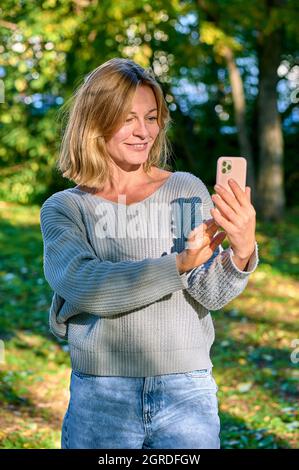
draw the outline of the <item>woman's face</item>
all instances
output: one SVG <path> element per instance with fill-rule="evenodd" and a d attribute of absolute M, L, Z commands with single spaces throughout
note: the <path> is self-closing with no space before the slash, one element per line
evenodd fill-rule
<path fill-rule="evenodd" d="M 160 130 L 157 120 L 157 105 L 155 96 L 153 90 L 148 86 L 141 85 L 137 87 L 132 103 L 131 111 L 126 118 L 125 122 L 121 127 L 106 144 L 107 149 L 110 155 L 116 163 L 120 166 L 127 168 L 132 165 L 139 165 L 144 163 L 148 158 L 150 150 Z"/>

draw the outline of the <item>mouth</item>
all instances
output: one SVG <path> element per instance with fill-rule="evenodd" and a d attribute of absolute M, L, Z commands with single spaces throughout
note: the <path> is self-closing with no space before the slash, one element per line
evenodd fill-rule
<path fill-rule="evenodd" d="M 145 144 L 125 144 L 127 145 L 132 149 L 137 151 L 141 151 L 146 149 L 148 145 L 148 143 L 143 143 Z"/>

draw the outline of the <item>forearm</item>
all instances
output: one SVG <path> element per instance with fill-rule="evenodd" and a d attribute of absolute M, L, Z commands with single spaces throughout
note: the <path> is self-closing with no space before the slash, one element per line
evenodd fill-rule
<path fill-rule="evenodd" d="M 247 271 L 241 270 L 233 260 L 232 250 L 229 249 L 223 250 L 219 253 L 218 247 L 211 258 L 207 263 L 193 270 L 187 275 L 189 287 L 186 289 L 189 294 L 202 305 L 209 310 L 217 310 L 221 308 L 241 293 L 246 287 L 250 273 L 256 269 L 258 262 L 258 248 L 256 244 L 255 250 L 248 261 Z"/>

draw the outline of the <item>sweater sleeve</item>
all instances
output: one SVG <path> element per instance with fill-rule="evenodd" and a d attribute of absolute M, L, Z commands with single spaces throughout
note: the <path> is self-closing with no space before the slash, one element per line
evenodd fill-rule
<path fill-rule="evenodd" d="M 234 263 L 232 258 L 233 252 L 231 247 L 224 250 L 220 244 L 208 261 L 196 268 L 182 275 L 188 284 L 186 291 L 199 303 L 209 310 L 216 310 L 220 309 L 243 292 L 248 282 L 249 276 L 257 267 L 259 261 L 258 254 L 258 246 L 255 241 L 255 248 L 249 260 L 246 271 L 241 271 Z M 193 184 L 194 192 L 201 195 L 202 201 L 202 209 L 203 221 L 212 218 L 210 210 L 214 205 L 207 188 L 201 180 L 193 175 Z"/>
<path fill-rule="evenodd" d="M 159 258 L 149 258 L 139 261 L 130 261 L 112 262 L 99 259 L 88 241 L 79 206 L 69 197 L 61 197 L 62 192 L 54 194 L 43 203 L 40 213 L 40 221 L 44 247 L 44 275 L 52 290 L 73 307 L 75 312 L 84 312 L 106 317 L 138 308 L 156 301 L 176 291 L 186 288 L 186 282 L 180 275 L 176 263 L 176 252 Z"/>

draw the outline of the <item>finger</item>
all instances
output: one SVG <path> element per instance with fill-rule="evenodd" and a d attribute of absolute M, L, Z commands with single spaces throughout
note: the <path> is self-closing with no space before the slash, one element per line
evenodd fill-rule
<path fill-rule="evenodd" d="M 215 225 L 215 222 L 213 218 L 212 218 L 203 222 L 197 226 L 191 231 L 190 231 L 189 235 L 198 232 L 201 228 L 202 230 L 206 230 L 208 229 L 214 225 Z"/>
<path fill-rule="evenodd" d="M 220 196 L 216 194 L 215 196 L 213 193 L 212 198 L 214 203 L 219 210 L 222 215 L 228 219 L 233 223 L 236 225 L 238 220 L 238 217 L 236 213 Z"/>
<path fill-rule="evenodd" d="M 200 246 L 202 247 L 209 244 L 211 240 L 211 239 L 217 231 L 218 227 L 216 226 L 208 232 L 207 231 L 203 231 L 201 227 L 200 226 L 198 230 L 193 231 L 188 237 L 188 243 L 196 243 L 196 245 L 190 245 L 189 248 L 197 248 Z"/>
<path fill-rule="evenodd" d="M 207 234 L 211 233 L 216 230 L 217 230 L 218 227 L 214 219 L 215 218 L 211 218 L 209 224 L 204 223 L 198 226 L 199 231 L 201 228 L 205 234 L 206 232 Z"/>
<path fill-rule="evenodd" d="M 217 231 L 218 227 L 213 218 L 212 218 L 196 227 L 190 232 L 191 237 L 201 235 L 203 238 L 205 234 L 210 235 L 208 234 L 214 233 Z"/>
<path fill-rule="evenodd" d="M 205 224 L 201 224 L 197 227 L 189 234 L 186 247 L 188 249 L 195 249 L 204 248 L 205 246 L 209 246 L 211 239 L 217 231 L 219 227 L 215 224 L 210 223 L 210 224 L 209 228 L 205 229 L 204 228 Z"/>
<path fill-rule="evenodd" d="M 214 190 L 215 188 L 216 193 L 220 195 L 221 197 L 235 212 L 237 215 L 240 211 L 241 207 L 235 195 L 231 193 L 222 186 L 220 185 L 215 185 Z M 213 196 L 212 199 L 213 201 Z"/>
<path fill-rule="evenodd" d="M 195 230 L 193 230 L 189 235 L 187 241 L 185 245 L 185 249 L 198 249 L 202 247 L 203 245 L 203 241 L 204 239 L 202 231 L 199 232 Z"/>
<path fill-rule="evenodd" d="M 225 238 L 227 234 L 225 233 L 227 232 L 220 232 L 214 237 L 210 244 L 210 247 L 212 250 L 213 251 L 220 245 Z"/>
<path fill-rule="evenodd" d="M 245 190 L 246 196 L 249 202 L 250 204 L 251 202 L 251 188 L 250 186 L 246 186 Z"/>
<path fill-rule="evenodd" d="M 222 227 L 226 232 L 230 233 L 234 231 L 235 227 L 232 223 L 224 218 L 216 207 L 216 208 L 212 209 L 211 208 L 211 213 L 214 218 L 221 228 Z"/>
<path fill-rule="evenodd" d="M 214 225 L 215 223 L 215 222 L 214 218 L 209 218 L 211 219 L 208 219 L 202 222 L 202 224 L 201 224 L 197 227 L 203 226 L 204 228 L 208 228 Z"/>
<path fill-rule="evenodd" d="M 228 182 L 229 185 L 236 197 L 236 198 L 241 206 L 246 206 L 248 205 L 248 201 L 246 195 L 246 194 L 241 188 L 237 182 L 237 181 L 233 179 L 229 179 Z"/>

